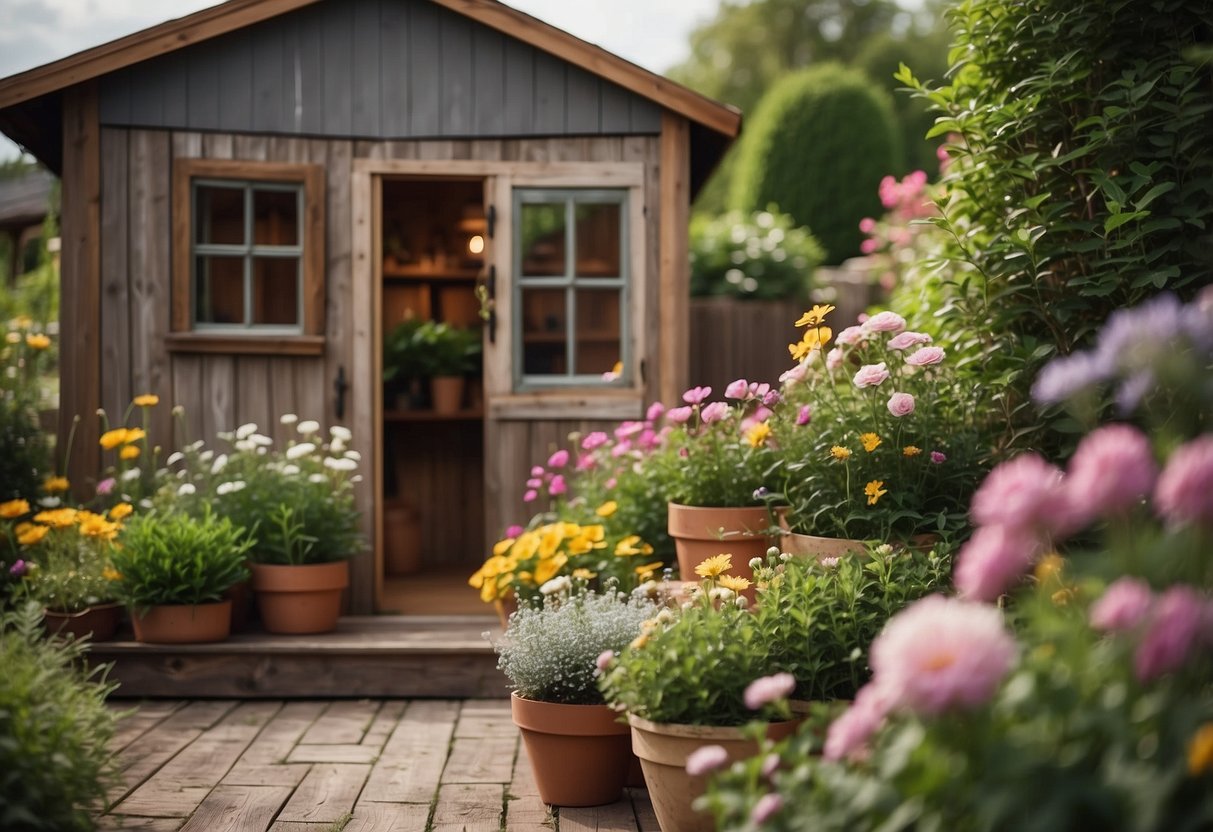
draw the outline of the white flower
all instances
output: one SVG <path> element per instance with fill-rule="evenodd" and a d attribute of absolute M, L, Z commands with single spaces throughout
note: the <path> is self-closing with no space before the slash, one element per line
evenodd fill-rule
<path fill-rule="evenodd" d="M 218 474 L 226 465 L 228 458 L 226 454 L 221 454 L 215 458 L 211 468 L 211 474 Z"/>
<path fill-rule="evenodd" d="M 750 560 L 748 564 L 751 570 L 756 570 L 761 568 L 764 564 L 763 558 L 755 557 Z"/>
<path fill-rule="evenodd" d="M 285 413 L 280 418 L 280 424 L 287 425 L 295 424 L 298 420 L 298 415 L 291 413 Z"/>
<path fill-rule="evenodd" d="M 363 481 L 362 475 L 355 475 L 349 478 L 349 483 L 358 483 Z"/>
<path fill-rule="evenodd" d="M 328 457 L 324 459 L 324 465 L 328 468 L 335 471 L 352 471 L 357 469 L 357 462 L 349 459 Z"/>
<path fill-rule="evenodd" d="M 188 469 L 183 468 L 176 472 L 176 476 L 180 479 L 184 479 L 189 473 Z"/>
<path fill-rule="evenodd" d="M 121 476 L 122 482 L 131 481 L 139 478 L 141 473 L 140 469 L 136 468 L 130 468 L 122 473 Z"/>
<path fill-rule="evenodd" d="M 551 579 L 542 585 L 539 589 L 540 593 L 546 596 L 558 593 L 565 593 L 571 590 L 572 586 L 571 580 L 568 576 L 562 575 Z"/>
<path fill-rule="evenodd" d="M 61 498 L 53 496 L 47 496 L 37 501 L 39 505 L 45 508 L 55 508 L 61 505 Z"/>
<path fill-rule="evenodd" d="M 193 451 L 198 451 L 202 449 L 205 444 L 204 440 L 199 439 L 187 446 L 186 445 L 186 450 Z"/>
<path fill-rule="evenodd" d="M 196 494 L 196 487 L 191 483 L 185 483 L 178 487 L 176 494 L 179 496 L 186 496 Z"/>
<path fill-rule="evenodd" d="M 308 481 L 314 484 L 318 484 L 326 482 L 326 478 L 323 474 L 315 473 L 308 476 Z"/>
<path fill-rule="evenodd" d="M 152 509 L 154 504 L 151 499 L 147 498 L 142 498 L 139 503 L 140 507 L 144 509 Z"/>
<path fill-rule="evenodd" d="M 339 439 L 342 441 L 347 442 L 352 439 L 352 433 L 348 428 L 338 425 L 330 426 L 330 435 L 335 439 Z"/>
<path fill-rule="evenodd" d="M 263 434 L 255 433 L 248 437 L 248 440 L 258 446 L 267 446 L 272 445 L 273 439 Z"/>
<path fill-rule="evenodd" d="M 314 420 L 309 420 L 298 423 L 296 429 L 300 434 L 305 436 L 310 435 L 319 431 L 320 427 L 319 423 Z"/>
<path fill-rule="evenodd" d="M 288 460 L 295 460 L 310 454 L 315 451 L 316 447 L 313 443 L 303 443 L 294 445 L 287 449 L 285 455 Z"/>
<path fill-rule="evenodd" d="M 256 453 L 259 455 L 266 455 L 268 451 L 267 447 L 261 446 L 256 446 Z"/>
<path fill-rule="evenodd" d="M 281 472 L 283 475 L 292 476 L 299 474 L 301 469 L 296 465 L 290 464 L 282 467 Z"/>
<path fill-rule="evenodd" d="M 183 459 L 184 457 L 183 453 L 179 451 L 170 455 L 166 461 L 166 465 L 170 466 Z"/>
<path fill-rule="evenodd" d="M 246 487 L 246 483 L 239 480 L 221 483 L 217 488 L 215 492 L 219 495 L 223 495 L 240 491 Z"/>
<path fill-rule="evenodd" d="M 220 439 L 226 441 L 231 442 L 234 438 L 234 434 L 231 432 L 217 432 L 216 436 Z"/>
<path fill-rule="evenodd" d="M 247 439 L 239 439 L 233 444 L 236 450 L 244 452 L 253 452 L 257 446 L 251 441 Z"/>
<path fill-rule="evenodd" d="M 344 441 L 339 438 L 334 438 L 330 444 L 325 448 L 333 453 L 341 453 L 346 449 Z"/>
<path fill-rule="evenodd" d="M 344 454 L 346 458 L 356 461 L 361 461 L 362 457 L 361 457 L 360 453 L 354 450 L 348 450 Z"/>
<path fill-rule="evenodd" d="M 237 428 L 235 434 L 237 439 L 242 440 L 247 438 L 258 431 L 258 426 L 254 423 L 246 423 Z"/>

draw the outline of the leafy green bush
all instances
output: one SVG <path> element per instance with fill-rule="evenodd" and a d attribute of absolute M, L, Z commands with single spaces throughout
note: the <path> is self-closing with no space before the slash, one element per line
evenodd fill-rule
<path fill-rule="evenodd" d="M 34 330 L 29 318 L 12 321 L 4 341 L 0 346 L 0 501 L 28 497 L 37 493 L 41 484 L 40 473 L 48 470 L 49 449 L 38 422 L 40 380 L 53 366 L 53 341 L 46 334 Z"/>
<path fill-rule="evenodd" d="M 888 96 L 860 72 L 835 65 L 824 65 L 788 75 L 771 88 L 761 102 L 743 138 L 729 196 L 732 207 L 747 211 L 760 210 L 772 204 L 792 216 L 796 224 L 808 226 L 826 250 L 826 262 L 837 263 L 859 253 L 861 240 L 859 221 L 880 211 L 877 188 L 881 178 L 900 168 L 901 147 Z"/>
<path fill-rule="evenodd" d="M 384 381 L 390 381 L 401 378 L 463 375 L 478 370 L 482 348 L 480 329 L 452 327 L 448 324 L 429 320 L 410 319 L 402 322 L 393 329 L 385 340 Z"/>
<path fill-rule="evenodd" d="M 823 258 L 824 252 L 808 228 L 798 227 L 788 215 L 758 210 L 747 216 L 738 210 L 717 217 L 695 216 L 690 225 L 691 296 L 726 296 L 757 299 L 807 298 L 812 274 Z"/>
<path fill-rule="evenodd" d="M 105 682 L 100 669 L 87 674 L 81 668 L 85 645 L 74 640 L 43 638 L 41 605 L 31 602 L 19 609 L 0 616 L 0 655 L 4 669 L 0 676 L 0 829 L 56 832 L 93 829 L 89 813 L 94 805 L 104 805 L 111 770 L 108 743 L 114 732 L 114 714 L 105 707 L 105 697 L 116 686 Z"/>

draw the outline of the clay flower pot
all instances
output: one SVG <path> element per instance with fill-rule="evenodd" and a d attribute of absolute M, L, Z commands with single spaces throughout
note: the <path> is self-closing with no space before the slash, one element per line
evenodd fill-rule
<path fill-rule="evenodd" d="M 282 634 L 314 634 L 335 630 L 341 610 L 342 593 L 349 583 L 349 562 L 343 560 L 327 563 L 300 565 L 250 564 L 253 588 L 262 622 L 267 632 Z"/>
<path fill-rule="evenodd" d="M 110 603 L 90 607 L 74 613 L 59 612 L 48 610 L 44 611 L 44 624 L 49 634 L 71 635 L 78 639 L 90 637 L 93 642 L 107 641 L 113 638 L 121 621 L 122 607 L 119 603 Z"/>
<path fill-rule="evenodd" d="M 864 556 L 867 552 L 867 546 L 864 541 L 827 537 L 821 537 L 785 532 L 781 537 L 781 551 L 804 557 L 811 557 L 820 561 L 829 558 L 836 558 L 849 555 Z"/>
<path fill-rule="evenodd" d="M 686 770 L 686 762 L 692 753 L 704 746 L 719 745 L 728 753 L 728 764 L 755 755 L 758 750 L 757 744 L 743 735 L 742 728 L 655 723 L 629 714 L 633 750 L 641 762 L 650 798 L 662 832 L 713 832 L 715 827 L 711 813 L 694 811 L 693 802 L 705 792 L 706 776 L 691 776 Z M 768 724 L 766 734 L 769 739 L 780 740 L 794 733 L 799 723 L 795 720 Z"/>
<path fill-rule="evenodd" d="M 604 705 L 571 705 L 524 699 L 515 693 L 510 694 L 513 720 L 520 729 L 533 770 L 540 797 L 546 804 L 575 807 L 603 805 L 614 802 L 620 798 L 633 760 L 629 726 L 618 721 L 619 714 Z"/>
<path fill-rule="evenodd" d="M 464 378 L 460 376 L 436 376 L 430 379 L 432 407 L 436 413 L 445 414 L 453 414 L 461 411 L 464 388 Z"/>
<path fill-rule="evenodd" d="M 773 540 L 767 533 L 771 525 L 771 514 L 765 506 L 736 508 L 704 507 L 686 506 L 670 502 L 668 506 L 668 530 L 675 543 L 681 579 L 685 581 L 698 581 L 694 568 L 707 558 L 723 553 L 731 553 L 733 567 L 728 574 L 752 580 L 754 575 L 748 565 L 753 557 L 764 557 Z"/>
<path fill-rule="evenodd" d="M 142 610 L 131 609 L 131 618 L 136 640 L 143 643 L 164 644 L 205 643 L 226 640 L 230 634 L 231 616 L 231 600 L 195 605 L 164 605 L 152 606 Z"/>

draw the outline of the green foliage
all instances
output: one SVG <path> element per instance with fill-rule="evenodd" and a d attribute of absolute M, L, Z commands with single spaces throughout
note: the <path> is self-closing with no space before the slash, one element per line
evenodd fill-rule
<path fill-rule="evenodd" d="M 24 320 L 10 329 L 4 342 L 0 344 L 0 501 L 32 496 L 40 491 L 41 474 L 49 470 L 49 450 L 38 420 L 40 380 L 54 366 L 49 347 L 41 347 L 43 335 Z"/>
<path fill-rule="evenodd" d="M 493 644 L 499 655 L 498 668 L 504 672 L 516 693 L 527 699 L 568 704 L 603 704 L 603 698 L 597 684 L 597 660 L 604 651 L 620 652 L 641 633 L 641 623 L 657 614 L 657 605 L 646 599 L 617 592 L 610 588 L 600 594 L 585 591 L 566 581 L 563 587 L 547 594 L 541 607 L 522 607 L 510 616 L 503 641 Z"/>
<path fill-rule="evenodd" d="M 808 228 L 797 228 L 789 216 L 759 210 L 747 216 L 735 211 L 718 217 L 695 216 L 690 223 L 691 296 L 726 296 L 757 299 L 807 298 L 813 273 L 825 254 Z"/>
<path fill-rule="evenodd" d="M 107 745 L 114 732 L 114 713 L 104 706 L 106 696 L 116 685 L 104 682 L 104 669 L 84 670 L 84 644 L 73 640 L 43 638 L 41 605 L 30 602 L 18 610 L 0 615 L 0 656 L 4 667 L 0 677 L 0 829 L 57 832 L 92 829 L 91 811 L 106 802 L 106 789 L 115 774 Z"/>
<path fill-rule="evenodd" d="M 139 608 L 170 604 L 198 604 L 219 601 L 224 591 L 250 576 L 244 560 L 253 540 L 227 517 L 217 518 L 207 510 L 198 519 L 184 513 L 152 514 L 139 517 L 127 524 L 112 557 L 115 569 L 122 575 L 117 583 L 118 595 L 128 606 Z"/>
<path fill-rule="evenodd" d="M 1213 215 L 1213 91 L 1209 66 L 1194 49 L 1209 39 L 1210 4 L 1170 0 L 1075 5 L 1061 0 L 1027 4 L 1005 0 L 965 0 L 948 14 L 955 36 L 949 85 L 923 85 L 904 69 L 901 78 L 941 111 L 932 134 L 949 137 L 953 162 L 945 181 L 951 193 L 939 225 L 952 237 L 953 295 L 946 314 L 973 334 L 975 358 L 982 362 L 1008 422 L 1007 445 L 1061 444 L 1046 431 L 1067 429 L 1053 414 L 1036 415 L 1025 392 L 1043 361 L 1082 346 L 1112 310 L 1134 304 L 1165 287 L 1186 294 L 1213 279 L 1213 247 L 1208 226 Z"/>
<path fill-rule="evenodd" d="M 859 72 L 836 65 L 824 65 L 785 76 L 767 92 L 744 134 L 730 193 L 731 206 L 742 210 L 759 210 L 775 204 L 798 224 L 808 226 L 826 250 L 826 262 L 837 263 L 859 253 L 861 238 L 858 221 L 879 211 L 877 188 L 880 179 L 901 167 L 901 149 L 888 95 Z"/>
<path fill-rule="evenodd" d="M 20 555 L 26 560 L 28 572 L 19 585 L 20 594 L 35 601 L 48 610 L 59 612 L 78 612 L 91 606 L 114 601 L 117 589 L 111 559 L 113 548 L 110 538 L 118 533 L 121 525 L 104 520 L 102 516 L 79 512 L 90 518 L 87 526 L 79 523 L 49 529 L 38 543 L 21 548 Z M 15 531 L 8 532 L 15 539 Z"/>
<path fill-rule="evenodd" d="M 478 371 L 482 348 L 482 337 L 479 329 L 453 327 L 447 324 L 430 320 L 408 319 L 396 325 L 385 340 L 384 369 L 384 381 L 417 377 L 458 376 Z"/>

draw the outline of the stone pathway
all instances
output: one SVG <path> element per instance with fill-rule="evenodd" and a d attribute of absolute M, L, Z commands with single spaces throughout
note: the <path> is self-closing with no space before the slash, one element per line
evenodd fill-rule
<path fill-rule="evenodd" d="M 122 776 L 110 795 L 111 810 L 99 818 L 98 829 L 207 832 L 502 832 L 660 832 L 645 790 L 626 790 L 623 800 L 605 807 L 555 810 L 540 802 L 525 753 L 504 700 L 162 701 L 110 704 L 124 715 L 114 740 Z"/>

